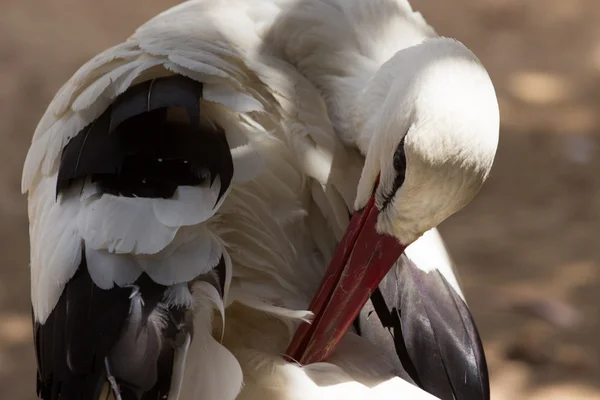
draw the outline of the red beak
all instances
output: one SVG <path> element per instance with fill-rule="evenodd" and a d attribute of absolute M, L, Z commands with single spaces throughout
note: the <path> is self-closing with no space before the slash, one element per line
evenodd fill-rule
<path fill-rule="evenodd" d="M 331 354 L 345 333 L 358 315 L 372 293 L 403 252 L 407 245 L 400 244 L 396 238 L 380 234 L 375 230 L 379 211 L 375 205 L 374 194 L 363 210 L 355 212 L 343 237 L 337 248 L 319 288 L 309 308 L 315 314 L 312 324 L 304 323 L 299 327 L 286 352 L 288 357 L 303 364 L 308 364 L 324 360 Z"/>

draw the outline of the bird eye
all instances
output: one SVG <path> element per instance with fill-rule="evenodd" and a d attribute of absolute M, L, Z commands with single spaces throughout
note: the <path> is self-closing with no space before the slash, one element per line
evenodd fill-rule
<path fill-rule="evenodd" d="M 393 166 L 397 173 L 402 175 L 404 177 L 406 166 L 406 160 L 404 148 L 405 137 L 401 141 L 396 150 L 393 157 Z M 398 186 L 403 183 L 401 181 Z"/>
<path fill-rule="evenodd" d="M 392 191 L 391 196 L 396 192 L 403 183 L 405 179 L 406 165 L 406 159 L 404 146 L 405 142 L 406 134 L 399 144 L 394 154 L 393 159 L 393 166 L 397 174 L 394 182 Z"/>
<path fill-rule="evenodd" d="M 394 154 L 393 159 L 393 167 L 396 172 L 396 176 L 394 180 L 393 186 L 391 191 L 385 195 L 384 201 L 382 205 L 382 209 L 386 207 L 391 201 L 397 191 L 403 183 L 405 179 L 406 163 L 406 159 L 404 147 L 405 140 L 406 134 L 399 144 Z"/>

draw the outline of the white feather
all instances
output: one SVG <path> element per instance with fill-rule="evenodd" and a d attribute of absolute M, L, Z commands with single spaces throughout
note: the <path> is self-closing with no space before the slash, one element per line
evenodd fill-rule
<path fill-rule="evenodd" d="M 117 80 L 127 73 L 128 73 L 135 69 L 138 65 L 137 61 L 133 61 L 113 69 L 100 77 L 85 88 L 74 100 L 71 105 L 71 109 L 76 112 L 84 110 L 94 105 L 98 98 L 102 97 L 109 87 Z"/>
<path fill-rule="evenodd" d="M 262 104 L 251 96 L 248 95 L 235 90 L 228 85 L 218 84 L 205 84 L 203 88 L 203 98 L 204 100 L 221 104 L 232 110 L 244 113 L 263 110 Z"/>
<path fill-rule="evenodd" d="M 203 62 L 195 60 L 190 59 L 180 55 L 172 54 L 167 58 L 174 64 L 199 74 L 208 76 L 217 77 L 229 80 L 234 80 L 233 76 L 219 68 L 213 65 L 208 62 Z"/>
<path fill-rule="evenodd" d="M 100 195 L 101 193 L 101 189 L 98 184 L 94 183 L 92 183 L 90 178 L 87 178 L 83 186 L 81 191 L 80 198 L 81 201 L 85 201 L 89 199 L 94 196 Z"/>
<path fill-rule="evenodd" d="M 222 254 L 224 258 L 225 266 L 225 281 L 223 293 L 223 301 L 227 307 L 230 303 L 230 298 L 229 294 L 233 273 L 232 269 L 233 269 L 231 258 L 226 250 L 223 245 L 223 252 Z"/>
<path fill-rule="evenodd" d="M 165 248 L 173 239 L 177 233 L 178 227 L 169 227 L 161 223 L 154 217 L 154 203 L 163 199 L 129 198 L 104 194 L 99 198 L 94 198 L 84 202 L 79 217 L 79 229 L 86 245 L 94 249 L 105 249 L 112 253 L 125 254 L 154 254 Z"/>
<path fill-rule="evenodd" d="M 172 198 L 166 199 L 158 199 L 152 201 L 153 210 L 156 220 L 167 227 L 174 228 L 182 226 L 198 225 L 211 217 L 217 212 L 223 202 L 216 203 L 221 185 L 220 177 L 217 177 L 210 188 L 207 182 L 201 186 L 179 186 L 176 190 Z"/>
<path fill-rule="evenodd" d="M 166 291 L 164 296 L 164 300 L 167 306 L 172 306 L 176 305 L 185 307 L 186 308 L 192 308 L 194 304 L 194 300 L 193 296 L 190 291 L 187 282 L 171 285 Z"/>
<path fill-rule="evenodd" d="M 104 250 L 96 250 L 88 246 L 85 249 L 85 254 L 87 266 L 90 276 L 96 285 L 100 288 L 106 290 L 112 289 L 115 284 L 120 287 L 132 284 L 140 276 L 143 271 L 135 259 L 135 258 L 127 254 L 114 254 Z"/>
<path fill-rule="evenodd" d="M 465 300 L 464 295 L 459 284 L 457 271 L 450 257 L 438 230 L 435 228 L 426 232 L 412 244 L 406 248 L 405 255 L 420 269 L 427 272 L 435 269 L 439 270 L 444 277 L 456 292 Z"/>
<path fill-rule="evenodd" d="M 206 230 L 201 229 L 194 233 L 196 237 L 191 240 L 182 243 L 174 242 L 164 252 L 148 256 L 137 256 L 136 260 L 144 271 L 151 277 L 153 281 L 166 286 L 189 281 L 212 270 L 218 263 L 222 253 L 221 243 Z"/>
<path fill-rule="evenodd" d="M 176 349 L 174 358 L 170 390 L 167 398 L 170 400 L 179 400 L 181 393 L 184 375 L 185 368 L 187 357 L 191 343 L 191 335 L 187 334 L 183 345 Z"/>
<path fill-rule="evenodd" d="M 82 242 L 77 225 L 77 214 L 79 210 L 79 198 L 67 195 L 59 197 L 58 201 L 54 201 L 55 193 L 55 183 L 53 179 L 43 178 L 29 197 L 30 238 L 31 242 L 31 298 L 36 320 L 43 323 L 57 303 L 66 282 L 74 275 L 80 262 L 82 253 Z"/>
<path fill-rule="evenodd" d="M 240 183 L 250 181 L 256 178 L 259 173 L 265 168 L 265 163 L 260 151 L 252 142 L 245 145 L 237 147 L 231 150 L 234 166 L 234 172 L 233 181 L 236 183 Z"/>
<path fill-rule="evenodd" d="M 215 54 L 211 51 L 205 51 L 201 49 L 197 49 L 193 51 L 176 50 L 170 54 L 168 58 L 172 61 L 179 60 L 180 65 L 184 66 L 186 63 L 190 63 L 191 69 L 198 70 L 192 67 L 194 62 L 200 62 L 202 66 L 206 65 L 224 72 L 229 75 L 236 75 L 238 78 L 247 79 L 245 73 L 240 66 L 236 65 L 235 61 L 230 61 L 225 58 Z"/>
<path fill-rule="evenodd" d="M 50 107 L 55 115 L 59 116 L 67 111 L 70 107 L 75 97 L 88 85 L 90 81 L 94 80 L 117 67 L 134 59 L 143 53 L 137 47 L 135 42 L 130 41 L 126 41 L 100 53 L 91 60 L 82 66 L 64 86 L 60 89 Z M 44 125 L 41 123 L 38 127 L 40 131 L 44 129 Z M 36 128 L 36 135 L 38 131 Z"/>
<path fill-rule="evenodd" d="M 243 377 L 242 370 L 238 361 L 227 349 L 216 341 L 212 335 L 213 308 L 211 304 L 206 302 L 207 298 L 201 287 L 193 293 L 196 298 L 196 307 L 194 317 L 194 336 L 187 356 L 181 393 L 181 400 L 209 399 L 234 400 L 242 388 Z"/>
<path fill-rule="evenodd" d="M 237 295 L 235 300 L 253 309 L 261 311 L 271 315 L 286 319 L 303 321 L 304 322 L 310 322 L 313 316 L 312 312 L 305 310 L 295 310 L 283 307 L 279 307 L 269 303 L 258 300 L 252 297 L 245 298 L 242 294 Z"/>
<path fill-rule="evenodd" d="M 192 291 L 197 298 L 206 303 L 207 301 L 215 307 L 216 307 L 220 314 L 220 318 L 222 322 L 220 329 L 223 336 L 225 329 L 225 309 L 223 300 L 218 290 L 211 284 L 207 282 L 202 281 L 198 281 L 193 283 Z M 221 342 L 224 337 L 221 336 Z"/>

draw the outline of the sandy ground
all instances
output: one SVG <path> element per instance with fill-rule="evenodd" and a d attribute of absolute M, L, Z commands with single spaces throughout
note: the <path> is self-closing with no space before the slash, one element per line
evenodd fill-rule
<path fill-rule="evenodd" d="M 502 138 L 493 175 L 479 197 L 465 210 L 442 225 L 441 230 L 460 269 L 467 296 L 485 341 L 492 374 L 494 400 L 542 399 L 547 400 L 600 399 L 600 346 L 598 342 L 600 309 L 600 169 L 600 2 L 593 0 L 413 0 L 413 4 L 442 35 L 458 37 L 480 57 L 495 82 L 502 110 Z M 0 399 L 33 399 L 35 374 L 29 317 L 26 200 L 19 192 L 20 172 L 33 129 L 51 97 L 76 68 L 99 51 L 127 37 L 137 25 L 175 1 L 105 0 L 101 2 L 62 0 L 57 3 L 38 0 L 0 0 L 0 160 L 0 386 Z"/>

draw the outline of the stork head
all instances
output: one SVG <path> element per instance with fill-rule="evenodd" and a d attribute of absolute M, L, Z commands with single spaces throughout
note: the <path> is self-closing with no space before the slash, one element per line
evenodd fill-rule
<path fill-rule="evenodd" d="M 474 198 L 489 174 L 497 148 L 499 133 L 499 111 L 494 89 L 488 74 L 473 54 L 460 43 L 449 39 L 433 39 L 399 52 L 381 67 L 369 82 L 358 102 L 355 142 L 366 157 L 355 200 L 355 213 L 310 308 L 316 315 L 312 328 L 312 340 L 305 338 L 291 346 L 296 357 L 306 363 L 321 360 L 329 354 L 374 290 L 405 249 L 420 236 L 462 208 Z"/>
<path fill-rule="evenodd" d="M 466 205 L 474 198 L 489 174 L 497 148 L 499 132 L 499 111 L 494 89 L 487 72 L 472 53 L 459 42 L 449 39 L 435 39 L 399 52 L 378 71 L 365 92 L 361 103 L 379 104 L 383 107 L 363 124 L 360 138 L 370 137 L 366 153 L 366 161 L 358 187 L 355 209 L 362 210 L 374 194 L 374 206 L 378 209 L 377 232 L 395 237 L 404 245 L 410 244 L 426 231 L 434 227 Z M 388 88 L 387 93 L 383 92 L 383 87 Z"/>

